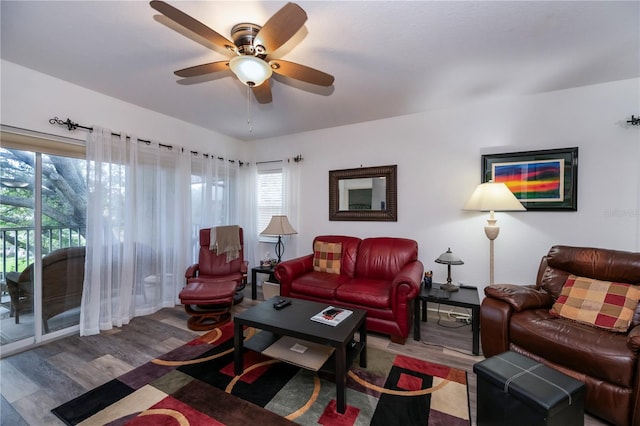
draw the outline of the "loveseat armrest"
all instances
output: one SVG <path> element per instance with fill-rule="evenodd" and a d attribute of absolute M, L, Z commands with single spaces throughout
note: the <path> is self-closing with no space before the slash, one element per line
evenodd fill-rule
<path fill-rule="evenodd" d="M 198 263 L 190 265 L 186 270 L 185 273 L 185 277 L 187 280 L 196 277 L 198 273 L 199 269 L 199 265 Z"/>
<path fill-rule="evenodd" d="M 413 301 L 419 294 L 421 281 L 424 271 L 424 267 L 421 261 L 415 260 L 407 262 L 394 277 L 391 283 L 390 292 L 390 303 L 396 330 L 391 332 L 391 340 L 396 343 L 404 344 L 406 337 L 408 336 L 413 323 Z"/>
<path fill-rule="evenodd" d="M 276 278 L 280 283 L 280 294 L 283 296 L 289 296 L 292 282 L 298 277 L 306 273 L 313 271 L 313 254 L 309 254 L 304 256 L 282 262 L 275 267 L 274 274 Z"/>
<path fill-rule="evenodd" d="M 632 328 L 628 334 L 627 342 L 627 346 L 634 352 L 640 352 L 640 325 L 638 325 L 633 328 Z"/>
<path fill-rule="evenodd" d="M 490 298 L 499 300 L 510 305 L 515 312 L 531 309 L 547 308 L 551 308 L 554 302 L 553 297 L 549 294 L 532 286 L 528 286 L 508 284 L 494 284 L 485 288 L 485 295 Z"/>
<path fill-rule="evenodd" d="M 394 278 L 392 283 L 391 298 L 392 308 L 395 310 L 399 303 L 407 303 L 407 301 L 415 299 L 419 295 L 421 281 L 424 271 L 424 267 L 421 261 L 418 260 L 407 263 Z"/>

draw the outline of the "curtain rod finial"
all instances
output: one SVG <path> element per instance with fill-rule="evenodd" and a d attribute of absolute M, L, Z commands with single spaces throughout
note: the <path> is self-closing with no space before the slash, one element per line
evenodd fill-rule
<path fill-rule="evenodd" d="M 50 119 L 49 122 L 51 125 L 56 124 L 60 125 L 67 126 L 68 130 L 72 131 L 77 129 L 79 125 L 76 123 L 72 122 L 68 117 L 66 121 L 64 121 L 60 119 L 56 116 L 56 117 Z"/>

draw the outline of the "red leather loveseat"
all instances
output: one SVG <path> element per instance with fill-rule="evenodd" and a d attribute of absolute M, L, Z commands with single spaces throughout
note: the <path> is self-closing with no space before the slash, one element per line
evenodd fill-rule
<path fill-rule="evenodd" d="M 483 353 L 486 358 L 510 350 L 523 354 L 584 382 L 586 386 L 585 410 L 618 426 L 640 426 L 640 304 L 626 301 L 630 325 L 619 331 L 612 331 L 595 325 L 601 321 L 611 321 L 611 308 L 617 306 L 621 298 L 620 288 L 629 284 L 633 287 L 640 286 L 640 253 L 584 247 L 554 246 L 541 261 L 535 286 L 500 284 L 487 287 L 481 307 L 481 332 Z M 588 325 L 577 321 L 587 317 L 572 318 L 572 309 L 582 310 L 607 305 L 609 310 L 592 317 L 597 323 Z M 563 303 L 571 309 L 563 315 L 556 302 Z M 614 292 L 611 286 L 618 283 L 624 284 Z M 578 297 L 574 297 L 570 289 L 576 289 Z M 579 288 L 576 277 L 583 277 Z"/>
<path fill-rule="evenodd" d="M 418 259 L 418 246 L 416 241 L 400 238 L 381 237 L 360 239 L 356 237 L 328 235 L 314 238 L 314 253 L 280 263 L 275 269 L 275 276 L 280 282 L 280 291 L 282 296 L 316 301 L 347 308 L 365 309 L 367 313 L 367 330 L 389 335 L 394 342 L 404 344 L 411 328 L 413 299 L 417 298 L 424 269 L 423 265 Z"/>

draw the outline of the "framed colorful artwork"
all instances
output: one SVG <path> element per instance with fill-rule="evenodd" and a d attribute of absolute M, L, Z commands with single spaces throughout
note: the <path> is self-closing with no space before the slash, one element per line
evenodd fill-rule
<path fill-rule="evenodd" d="M 571 148 L 554 149 L 482 155 L 482 182 L 492 181 L 497 182 L 504 182 L 514 194 L 519 201 L 529 210 L 560 210 L 577 211 L 578 155 L 578 147 Z"/>

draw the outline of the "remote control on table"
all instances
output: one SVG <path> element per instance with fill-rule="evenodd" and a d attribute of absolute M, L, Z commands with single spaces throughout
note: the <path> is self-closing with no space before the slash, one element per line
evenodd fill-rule
<path fill-rule="evenodd" d="M 281 299 L 274 303 L 273 305 L 274 309 L 278 310 L 282 309 L 287 306 L 291 305 L 291 301 L 289 300 Z"/>

